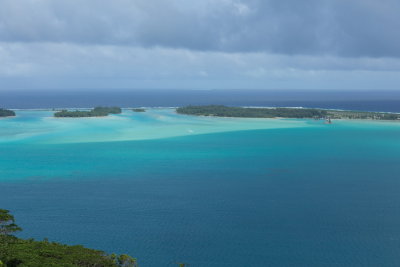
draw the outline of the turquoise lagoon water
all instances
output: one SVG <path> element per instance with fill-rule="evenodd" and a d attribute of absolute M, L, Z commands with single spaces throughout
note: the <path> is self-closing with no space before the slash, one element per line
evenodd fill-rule
<path fill-rule="evenodd" d="M 46 238 L 70 244 L 81 244 L 108 252 L 127 253 L 139 258 L 140 267 L 173 266 L 175 262 L 187 262 L 195 266 L 400 266 L 400 122 L 336 121 L 331 125 L 311 120 L 242 119 L 194 117 L 175 114 L 172 109 L 151 109 L 144 113 L 136 113 L 126 110 L 122 114 L 103 118 L 71 119 L 54 119 L 50 111 L 17 111 L 17 118 L 0 119 L 0 165 L 1 207 L 12 210 L 23 229 L 22 237 Z"/>

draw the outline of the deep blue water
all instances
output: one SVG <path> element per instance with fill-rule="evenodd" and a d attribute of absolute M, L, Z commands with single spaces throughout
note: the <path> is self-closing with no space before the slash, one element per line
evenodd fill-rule
<path fill-rule="evenodd" d="M 57 90 L 53 91 L 0 91 L 0 107 L 11 108 L 34 108 L 91 107 L 101 105 L 109 106 L 114 105 L 125 107 L 143 106 L 148 107 L 164 107 L 190 105 L 219 104 L 238 106 L 287 106 L 296 107 L 300 106 L 318 108 L 349 109 L 355 110 L 400 112 L 400 91 L 350 91 L 322 91 L 298 90 L 294 91 L 282 90 L 143 90 L 123 91 L 119 90 L 97 91 L 72 91 L 68 90 L 62 91 Z"/>
<path fill-rule="evenodd" d="M 21 146 L 17 145 L 3 146 L 0 154 L 1 160 L 14 159 L 27 160 L 27 164 L 14 167 L 16 172 L 22 169 L 39 169 L 48 174 L 60 166 L 74 168 L 76 162 L 80 162 L 73 175 L 46 180 L 36 177 L 21 182 L 2 182 L 1 206 L 13 211 L 24 230 L 23 237 L 44 238 L 74 244 L 78 243 L 109 252 L 126 252 L 139 258 L 140 266 L 172 266 L 175 261 L 185 261 L 195 266 L 398 266 L 400 262 L 400 193 L 400 160 L 399 127 L 382 127 L 378 125 L 338 125 L 330 130 L 325 127 L 231 132 L 156 140 L 68 145 Z M 82 165 L 99 172 L 84 171 Z"/>
<path fill-rule="evenodd" d="M 265 266 L 400 266 L 400 126 L 396 123 L 370 122 L 336 122 L 329 126 L 317 121 L 308 121 L 307 127 L 227 132 L 138 141 L 57 144 L 8 142 L 0 143 L 0 207 L 10 209 L 24 230 L 20 237 L 46 238 L 70 244 L 81 244 L 108 252 L 127 253 L 137 257 L 141 267 L 175 266 L 175 262 L 187 262 L 194 266 L 214 267 Z M 8 179 L 20 176 L 20 180 Z"/>

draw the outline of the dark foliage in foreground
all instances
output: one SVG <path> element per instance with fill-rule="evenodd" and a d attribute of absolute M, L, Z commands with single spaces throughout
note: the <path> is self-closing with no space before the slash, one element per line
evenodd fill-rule
<path fill-rule="evenodd" d="M 122 112 L 120 107 L 97 107 L 89 111 L 77 111 L 79 110 L 73 111 L 64 110 L 54 113 L 55 118 L 56 117 L 100 117 L 107 116 L 110 114 L 119 114 Z"/>
<path fill-rule="evenodd" d="M 45 240 L 43 241 L 36 241 L 32 239 L 25 240 L 14 237 L 12 234 L 21 230 L 14 222 L 14 217 L 6 210 L 0 209 L 0 266 L 3 267 L 80 267 L 137 267 L 136 259 L 124 254 L 120 255 L 107 255 L 101 251 L 86 248 L 80 245 L 70 246 Z"/>
<path fill-rule="evenodd" d="M 0 109 L 0 117 L 2 117 L 15 116 L 15 112 L 14 111 L 1 108 Z"/>
<path fill-rule="evenodd" d="M 234 107 L 230 107 L 219 105 L 210 105 L 206 106 L 193 106 L 181 107 L 177 109 L 177 112 L 181 114 L 194 115 L 212 116 L 225 117 L 235 117 L 258 118 L 273 118 L 277 117 L 290 118 L 307 118 L 324 117 L 327 115 L 327 111 L 318 109 L 289 108 L 252 108 Z"/>

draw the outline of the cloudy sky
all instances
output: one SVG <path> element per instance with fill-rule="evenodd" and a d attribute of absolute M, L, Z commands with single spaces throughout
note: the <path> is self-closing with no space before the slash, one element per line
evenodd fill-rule
<path fill-rule="evenodd" d="M 127 88 L 244 89 L 400 89 L 400 0 L 184 0 L 0 0 L 0 90 L 32 89 L 105 88 Z"/>

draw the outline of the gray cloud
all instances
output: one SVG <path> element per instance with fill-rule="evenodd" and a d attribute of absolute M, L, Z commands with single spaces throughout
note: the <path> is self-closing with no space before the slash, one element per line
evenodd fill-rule
<path fill-rule="evenodd" d="M 397 89 L 400 82 L 400 15 L 400 1 L 394 0 L 183 0 L 0 0 L 0 90 L 36 88 L 185 88 L 207 89 L 220 88 L 297 89 Z"/>
<path fill-rule="evenodd" d="M 296 89 L 315 88 L 343 89 L 352 88 L 375 89 L 396 89 L 400 81 L 400 58 L 342 58 L 331 56 L 289 55 L 268 54 L 260 52 L 242 53 L 210 52 L 165 48 L 148 48 L 112 45 L 86 45 L 62 43 L 0 43 L 0 90 L 12 88 L 123 88 L 185 88 L 206 89 L 247 88 L 270 89 L 285 88 Z"/>
<path fill-rule="evenodd" d="M 0 42 L 40 42 L 81 44 L 177 48 L 201 51 L 238 52 L 263 52 L 275 54 L 302 55 L 329 55 L 345 57 L 400 57 L 400 2 L 396 0 L 273 0 L 146 0 L 115 0 L 111 1 L 103 0 L 68 1 L 62 0 L 1 0 L 0 5 Z"/>

